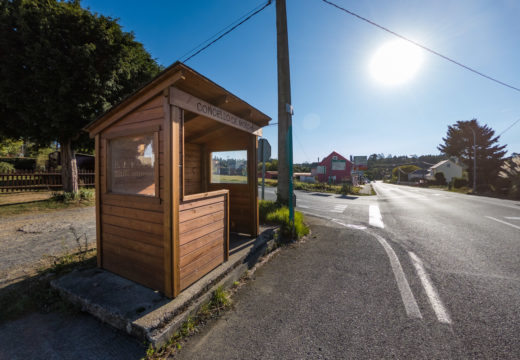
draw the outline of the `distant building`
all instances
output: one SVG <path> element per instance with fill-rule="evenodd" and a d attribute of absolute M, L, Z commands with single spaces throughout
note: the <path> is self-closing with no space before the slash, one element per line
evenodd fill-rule
<path fill-rule="evenodd" d="M 408 180 L 411 181 L 421 180 L 425 180 L 427 175 L 429 174 L 429 170 L 427 169 L 418 169 L 408 174 Z"/>
<path fill-rule="evenodd" d="M 426 176 L 426 179 L 431 180 L 435 180 L 435 174 L 439 173 L 443 173 L 445 178 L 448 183 L 455 177 L 462 177 L 463 173 L 463 167 L 457 163 L 453 158 L 448 160 L 444 160 L 436 164 L 429 168 L 428 173 Z"/>
<path fill-rule="evenodd" d="M 331 183 L 335 184 L 351 180 L 351 173 L 353 165 L 351 161 L 347 160 L 345 157 L 334 151 L 323 159 L 316 167 L 311 170 L 311 175 L 315 176 L 315 177 L 318 182 Z"/>

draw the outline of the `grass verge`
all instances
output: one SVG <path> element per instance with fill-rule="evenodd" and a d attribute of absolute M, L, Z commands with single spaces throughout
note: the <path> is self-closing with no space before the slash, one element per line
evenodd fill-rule
<path fill-rule="evenodd" d="M 308 234 L 310 229 L 304 224 L 303 214 L 295 210 L 294 228 L 293 232 L 293 227 L 289 219 L 289 210 L 287 206 L 282 206 L 278 203 L 273 201 L 261 200 L 259 204 L 259 218 L 261 223 L 280 225 L 281 236 L 286 239 L 298 239 Z"/>
<path fill-rule="evenodd" d="M 70 193 L 56 192 L 50 199 L 38 201 L 19 204 L 9 204 L 0 206 L 0 216 L 10 216 L 28 213 L 42 212 L 46 212 L 71 208 L 94 206 L 95 202 L 94 190 L 90 189 L 80 189 L 77 195 L 70 195 Z"/>
<path fill-rule="evenodd" d="M 158 349 L 154 349 L 151 345 L 148 347 L 146 360 L 170 358 L 178 350 L 182 348 L 182 343 L 184 339 L 196 333 L 200 330 L 200 327 L 207 323 L 209 320 L 218 318 L 227 310 L 231 308 L 232 304 L 231 293 L 225 290 L 221 287 L 218 287 L 214 292 L 209 302 L 202 305 L 195 315 L 188 318 L 182 325 L 179 331 L 176 332 L 164 346 Z M 235 292 L 239 285 L 239 282 L 235 282 L 231 290 Z"/>

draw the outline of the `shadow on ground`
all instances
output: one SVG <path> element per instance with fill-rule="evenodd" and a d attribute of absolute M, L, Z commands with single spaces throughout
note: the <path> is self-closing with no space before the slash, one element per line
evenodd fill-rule
<path fill-rule="evenodd" d="M 0 289 L 0 359 L 110 359 L 140 359 L 146 355 L 146 347 L 127 335 L 100 322 L 94 318 L 63 302 L 49 284 L 50 276 L 38 275 L 4 287 Z"/>

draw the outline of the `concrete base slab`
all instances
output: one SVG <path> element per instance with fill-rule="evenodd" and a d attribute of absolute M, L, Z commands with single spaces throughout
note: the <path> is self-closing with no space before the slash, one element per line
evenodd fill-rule
<path fill-rule="evenodd" d="M 276 227 L 263 227 L 259 237 L 244 242 L 230 253 L 229 260 L 212 271 L 185 290 L 174 299 L 169 299 L 159 292 L 143 286 L 102 269 L 91 269 L 73 272 L 53 281 L 51 285 L 66 299 L 104 322 L 133 336 L 142 341 L 148 341 L 155 347 L 159 347 L 166 343 L 188 317 L 196 312 L 200 306 L 210 299 L 214 290 L 219 286 L 229 287 L 249 269 L 255 265 L 257 261 L 263 254 L 269 241 L 273 239 Z"/>

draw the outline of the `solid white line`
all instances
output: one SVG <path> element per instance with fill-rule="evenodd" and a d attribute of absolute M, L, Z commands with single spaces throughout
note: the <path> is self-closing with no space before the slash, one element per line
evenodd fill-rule
<path fill-rule="evenodd" d="M 517 229 L 520 229 L 520 226 L 515 225 L 505 221 L 498 219 L 495 218 L 490 216 L 485 216 L 485 217 L 493 220 L 510 226 Z"/>
<path fill-rule="evenodd" d="M 371 235 L 374 236 L 383 247 L 390 261 L 391 267 L 395 277 L 406 312 L 409 317 L 422 319 L 422 315 L 409 285 L 397 256 L 391 247 L 386 241 L 386 240 L 377 234 L 371 232 L 367 232 Z M 359 225 L 345 224 L 336 219 L 331 218 L 306 212 L 307 214 L 332 221 L 346 227 L 361 230 L 365 230 L 366 228 Z"/>
<path fill-rule="evenodd" d="M 309 208 L 309 206 L 302 205 L 298 205 L 295 207 L 300 208 Z"/>
<path fill-rule="evenodd" d="M 379 207 L 376 205 L 370 205 L 369 208 L 369 224 L 372 226 L 380 228 L 384 228 L 384 226 L 380 212 Z"/>
<path fill-rule="evenodd" d="M 515 220 L 520 220 L 520 217 L 505 217 L 506 219 Z"/>
<path fill-rule="evenodd" d="M 420 279 L 424 289 L 428 297 L 430 303 L 434 311 L 439 322 L 449 324 L 451 324 L 451 320 L 444 306 L 427 273 L 424 267 L 421 259 L 416 256 L 413 252 L 409 252 L 409 255 Z"/>
<path fill-rule="evenodd" d="M 346 227 L 355 229 L 359 230 L 363 230 L 367 229 L 367 227 L 362 225 L 348 224 L 346 224 L 336 219 L 332 219 L 331 221 Z"/>
<path fill-rule="evenodd" d="M 397 256 L 391 247 L 384 238 L 376 234 L 371 233 L 378 241 L 382 245 L 385 250 L 390 261 L 391 267 L 393 271 L 407 315 L 410 317 L 422 319 L 422 316 L 414 296 L 409 285 Z"/>

